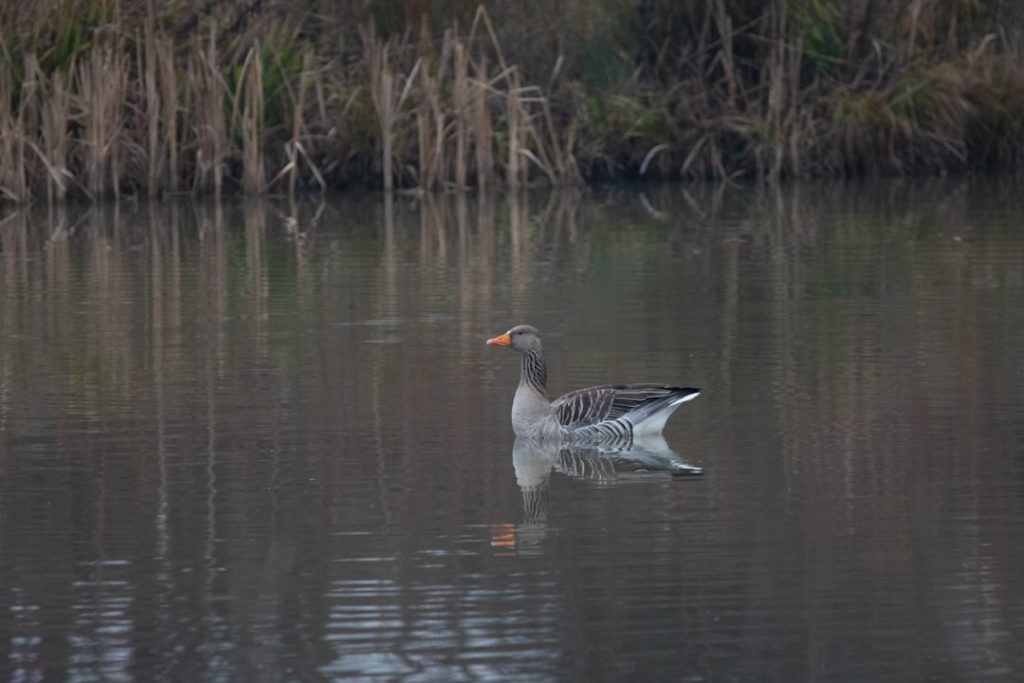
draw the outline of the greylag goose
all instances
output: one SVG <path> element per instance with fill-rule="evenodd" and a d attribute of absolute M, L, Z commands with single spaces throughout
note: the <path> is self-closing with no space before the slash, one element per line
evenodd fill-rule
<path fill-rule="evenodd" d="M 538 330 L 528 325 L 518 325 L 505 333 L 486 340 L 487 344 L 512 348 L 522 354 L 521 377 L 512 405 L 512 424 L 517 437 L 539 439 L 567 439 L 577 441 L 629 441 L 636 437 L 660 434 L 668 418 L 683 402 L 693 399 L 700 393 L 700 389 L 656 384 L 622 384 L 598 386 L 571 392 L 551 401 L 547 398 L 546 389 L 547 370 Z"/>

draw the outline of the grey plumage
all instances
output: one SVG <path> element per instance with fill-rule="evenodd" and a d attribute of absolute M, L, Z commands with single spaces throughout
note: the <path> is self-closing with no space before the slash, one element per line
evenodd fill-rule
<path fill-rule="evenodd" d="M 547 371 L 538 330 L 528 325 L 520 325 L 486 342 L 492 345 L 507 346 L 522 353 L 521 376 L 513 403 L 512 420 L 516 436 L 532 438 L 564 438 L 597 442 L 630 440 L 637 436 L 660 434 L 668 417 L 680 404 L 697 396 L 699 389 L 658 384 L 618 384 L 593 387 L 568 393 L 550 402 L 546 394 Z"/>

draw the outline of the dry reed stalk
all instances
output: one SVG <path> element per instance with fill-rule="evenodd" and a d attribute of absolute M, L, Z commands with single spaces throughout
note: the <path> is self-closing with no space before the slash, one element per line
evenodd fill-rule
<path fill-rule="evenodd" d="M 331 120 L 328 115 L 327 108 L 327 97 L 325 94 L 325 88 L 323 75 L 327 68 L 322 68 L 315 71 L 316 76 L 313 82 L 316 102 L 320 118 L 320 125 L 323 130 L 329 130 Z"/>
<path fill-rule="evenodd" d="M 69 167 L 70 137 L 68 125 L 71 119 L 73 98 L 70 86 L 61 71 L 55 70 L 51 76 L 43 105 L 40 114 L 40 126 L 43 162 L 47 170 L 47 195 L 49 201 L 60 200 L 66 196 L 69 181 L 72 177 Z"/>
<path fill-rule="evenodd" d="M 25 106 L 21 106 L 17 113 L 4 111 L 0 119 L 0 195 L 14 202 L 20 202 L 28 199 L 28 185 L 26 176 L 24 147 L 25 135 L 23 113 Z M 3 68 L 0 72 L 0 107 L 6 110 L 14 100 L 13 95 L 14 88 L 7 70 Z"/>
<path fill-rule="evenodd" d="M 161 156 L 159 151 L 160 141 L 160 117 L 162 108 L 160 100 L 161 94 L 158 79 L 158 62 L 156 54 L 156 45 L 153 8 L 149 4 L 143 35 L 140 42 L 139 57 L 140 64 L 138 69 L 144 94 L 146 130 L 147 194 L 151 197 L 157 196 L 158 188 Z"/>
<path fill-rule="evenodd" d="M 212 173 L 212 185 L 215 195 L 219 198 L 223 185 L 223 166 L 227 148 L 227 128 L 224 111 L 224 101 L 226 94 L 226 87 L 218 72 L 215 30 L 211 28 L 208 42 L 205 48 L 200 44 L 194 45 L 187 72 L 187 81 L 190 87 L 190 103 L 194 118 L 193 134 L 196 142 L 196 155 L 193 191 L 209 189 L 210 185 L 209 177 Z"/>
<path fill-rule="evenodd" d="M 482 24 L 487 32 L 497 57 L 501 72 L 504 73 L 509 73 L 509 66 L 505 58 L 489 15 L 483 4 L 478 6 L 470 32 L 469 38 L 469 42 L 472 43 L 478 25 Z"/>
<path fill-rule="evenodd" d="M 287 174 L 289 181 L 288 195 L 293 204 L 303 160 L 319 185 L 322 194 L 326 189 L 326 182 L 303 143 L 303 139 L 311 139 L 305 120 L 305 101 L 308 88 L 315 72 L 313 66 L 314 59 L 311 51 L 307 51 L 303 58 L 303 65 L 300 77 L 298 92 L 293 95 L 292 123 L 290 140 L 285 144 L 285 152 L 287 163 L 267 185 L 271 186 Z M 322 89 L 322 84 L 317 76 L 314 84 L 319 94 Z"/>
<path fill-rule="evenodd" d="M 419 145 L 420 189 L 435 189 L 439 184 L 444 167 L 445 127 L 446 116 L 442 103 L 442 85 L 445 79 L 446 66 L 451 52 L 451 34 L 447 30 L 443 36 L 441 54 L 432 67 L 426 57 L 426 51 L 432 43 L 425 20 L 421 27 L 421 41 L 425 53 L 421 60 L 423 65 L 419 71 L 420 88 L 418 92 L 421 98 L 416 112 Z"/>
<path fill-rule="evenodd" d="M 536 144 L 537 153 L 529 147 L 525 146 L 520 149 L 521 154 L 536 165 L 548 178 L 549 184 L 554 185 L 558 185 L 558 179 L 554 169 L 549 160 L 545 158 L 547 154 L 537 136 L 535 128 L 529 124 L 527 128 L 530 137 Z M 524 178 L 522 183 L 528 182 L 529 176 L 528 166 L 523 165 L 522 170 Z"/>
<path fill-rule="evenodd" d="M 468 52 L 464 43 L 456 38 L 453 47 L 452 105 L 454 110 L 455 138 L 454 181 L 457 189 L 462 190 L 466 188 L 468 163 L 468 133 L 467 128 L 468 118 L 469 90 L 468 67 L 469 63 Z"/>
<path fill-rule="evenodd" d="M 559 131 L 551 108 L 550 95 L 542 96 L 540 100 L 544 124 L 544 129 L 547 135 L 547 144 L 551 147 L 549 156 L 554 166 L 553 171 L 558 183 L 569 183 L 579 179 L 578 167 L 573 152 L 575 141 L 575 121 L 570 120 L 566 131 Z M 561 56 L 557 61 L 551 77 L 548 92 L 552 93 L 561 61 Z"/>
<path fill-rule="evenodd" d="M 311 68 L 312 54 L 308 51 L 304 56 L 298 91 L 293 104 L 291 140 L 291 157 L 289 162 L 292 167 L 289 173 L 289 182 L 288 191 L 290 200 L 294 203 L 299 171 L 298 156 L 300 148 L 302 150 L 301 139 L 305 129 L 304 116 L 304 107 L 305 93 L 308 82 L 308 74 Z"/>
<path fill-rule="evenodd" d="M 508 188 L 513 189 L 529 183 L 529 167 L 519 159 L 523 157 L 533 162 L 547 175 L 552 185 L 575 176 L 571 152 L 573 133 L 569 135 L 570 140 L 568 149 L 557 141 L 558 134 L 547 100 L 537 86 L 525 87 L 521 85 L 518 69 L 514 66 L 508 66 L 489 15 L 484 7 L 479 6 L 470 35 L 471 41 L 478 25 L 482 25 L 487 32 L 501 69 L 498 75 L 488 80 L 485 69 L 478 70 L 477 87 L 483 90 L 479 97 L 484 97 L 493 84 L 504 80 L 505 91 L 504 96 L 508 143 L 505 172 Z M 529 110 L 530 105 L 541 104 L 542 113 L 546 118 L 546 135 L 540 133 Z M 560 69 L 560 64 L 556 63 L 552 71 L 552 85 Z M 475 109 L 480 109 L 479 104 L 485 104 L 486 100 L 477 100 Z M 525 143 L 531 139 L 534 144 L 532 149 Z M 477 114 L 477 120 L 486 118 Z"/>
<path fill-rule="evenodd" d="M 442 53 L 434 70 L 425 65 L 419 70 L 420 91 L 421 100 L 416 109 L 418 136 L 420 174 L 419 183 L 421 189 L 435 189 L 439 184 L 444 166 L 445 128 L 446 117 L 442 104 L 441 90 L 448 53 L 449 37 L 446 32 Z"/>
<path fill-rule="evenodd" d="M 240 93 L 244 90 L 244 101 L 240 123 L 242 147 L 243 172 L 242 187 L 245 192 L 251 194 L 262 194 L 266 188 L 266 182 L 262 143 L 262 137 L 264 121 L 263 112 L 263 78 L 259 44 L 249 50 L 243 64 L 237 92 L 234 99 L 238 102 Z"/>
<path fill-rule="evenodd" d="M 729 109 L 735 112 L 737 105 L 737 99 L 738 87 L 733 49 L 733 34 L 732 21 L 725 8 L 725 0 L 716 0 L 714 10 L 714 18 L 721 42 L 721 60 L 727 87 Z"/>
<path fill-rule="evenodd" d="M 428 189 L 432 183 L 430 176 L 430 161 L 431 147 L 430 140 L 431 128 L 429 119 L 430 115 L 430 109 L 426 102 L 420 102 L 416 108 L 417 144 L 417 156 L 419 162 L 418 186 L 422 189 Z"/>
<path fill-rule="evenodd" d="M 159 66 L 160 99 L 162 107 L 162 116 L 164 135 L 163 145 L 167 156 L 167 187 L 172 191 L 177 191 L 180 178 L 178 156 L 179 152 L 178 125 L 178 95 L 174 45 L 171 39 L 165 36 L 156 39 L 155 57 Z"/>
<path fill-rule="evenodd" d="M 783 170 L 781 160 L 784 155 L 787 142 L 789 143 L 789 156 L 791 167 L 795 176 L 799 177 L 800 154 L 798 153 L 803 127 L 800 122 L 802 114 L 800 91 L 800 76 L 803 64 L 803 43 L 802 38 L 798 38 L 795 46 L 791 47 L 788 52 L 788 68 L 786 81 L 789 88 L 787 96 L 788 105 L 783 125 L 783 134 L 778 142 L 779 148 L 777 155 L 780 159 L 779 166 L 779 171 Z M 776 176 L 782 175 L 778 172 Z"/>
<path fill-rule="evenodd" d="M 370 94 L 377 117 L 381 134 L 382 158 L 382 180 L 385 191 L 390 192 L 394 186 L 393 162 L 394 158 L 394 132 L 399 113 L 421 64 L 421 60 L 417 60 L 409 74 L 401 91 L 398 90 L 399 79 L 392 70 L 389 57 L 390 43 L 381 40 L 375 35 L 374 28 L 370 25 L 361 27 L 360 31 L 363 42 L 366 62 L 369 70 Z"/>
<path fill-rule="evenodd" d="M 535 117 L 530 111 L 529 106 L 541 103 L 544 99 L 536 86 L 519 87 L 516 102 L 520 109 L 518 116 L 518 126 L 521 132 L 519 138 L 519 153 L 528 160 L 533 162 L 548 178 L 549 182 L 553 185 L 557 182 L 547 146 L 543 138 L 538 132 L 535 122 Z M 520 183 L 527 184 L 529 177 L 529 166 L 521 163 L 520 168 L 522 175 Z M 533 145 L 526 144 L 531 140 Z"/>
<path fill-rule="evenodd" d="M 557 135 L 553 119 L 548 108 L 546 136 L 538 129 L 537 116 L 530 112 L 529 105 L 540 105 L 542 119 L 548 106 L 547 100 L 536 86 L 518 87 L 518 75 L 511 82 L 517 92 L 513 104 L 519 108 L 519 112 L 515 115 L 519 132 L 517 144 L 518 153 L 533 163 L 545 174 L 552 185 L 558 185 L 566 176 L 557 169 L 558 164 L 565 162 L 561 143 L 557 142 Z M 529 167 L 525 164 L 521 164 L 517 167 L 521 177 L 516 181 L 520 186 L 529 182 Z M 532 146 L 525 144 L 528 140 L 533 142 Z"/>
<path fill-rule="evenodd" d="M 787 143 L 795 133 L 795 122 L 798 112 L 800 68 L 803 45 L 799 36 L 794 46 L 788 43 L 786 37 L 788 33 L 788 7 L 783 3 L 776 14 L 775 35 L 777 36 L 768 59 L 771 70 L 769 90 L 769 112 L 770 128 L 772 132 L 772 157 L 768 170 L 768 178 L 774 181 L 779 179 L 785 169 Z"/>
<path fill-rule="evenodd" d="M 91 197 L 100 197 L 111 191 L 117 196 L 120 191 L 120 168 L 122 149 L 121 133 L 125 122 L 124 113 L 129 71 L 127 54 L 108 45 L 97 44 L 90 51 L 77 70 L 78 81 L 77 118 L 82 121 L 83 131 L 81 142 L 84 161 L 86 188 Z"/>
<path fill-rule="evenodd" d="M 518 84 L 518 75 L 514 71 L 509 78 L 509 88 L 506 95 L 506 113 L 508 129 L 508 143 L 506 173 L 506 183 L 510 189 L 516 189 L 520 183 L 520 158 L 522 147 L 521 142 L 520 121 L 522 114 L 522 107 L 520 101 L 520 94 L 521 90 Z"/>
<path fill-rule="evenodd" d="M 490 18 L 484 6 L 480 4 L 475 15 L 469 38 L 471 43 L 479 24 L 483 26 L 487 33 L 499 64 L 499 74 L 492 79 L 488 77 L 484 61 L 478 71 L 477 87 L 484 92 L 479 93 L 480 100 L 475 108 L 478 123 L 483 123 L 485 118 L 489 123 L 489 115 L 481 104 L 486 105 L 486 95 L 499 80 L 504 80 L 506 89 L 504 97 L 508 142 L 505 173 L 507 186 L 511 189 L 519 187 L 525 180 L 526 167 L 519 162 L 522 153 L 521 124 L 524 112 L 520 101 L 521 91 L 517 67 L 508 65 Z M 492 136 L 493 126 L 486 125 L 488 138 Z M 488 145 L 485 157 L 490 157 L 490 146 Z M 478 140 L 478 151 L 481 144 Z"/>
<path fill-rule="evenodd" d="M 782 122 L 786 105 L 786 49 L 784 44 L 777 42 L 771 49 L 765 65 L 761 80 L 767 84 L 767 92 L 762 119 L 759 123 L 760 139 L 755 140 L 755 161 L 758 178 L 777 179 L 782 160 Z M 773 152 L 773 159 L 769 162 L 764 157 L 768 151 Z"/>
<path fill-rule="evenodd" d="M 370 27 L 364 30 L 363 42 L 369 71 L 371 96 L 380 127 L 382 151 L 382 178 L 384 190 L 390 192 L 393 188 L 393 126 L 396 113 L 394 100 L 395 78 L 391 70 L 388 56 L 389 45 L 379 40 Z"/>
<path fill-rule="evenodd" d="M 444 169 L 450 168 L 451 164 L 446 162 L 445 150 L 447 123 L 447 116 L 442 104 L 442 96 L 441 91 L 448 65 L 452 58 L 453 46 L 453 34 L 449 31 L 445 31 L 442 42 L 442 52 L 432 79 L 429 101 L 431 108 L 434 130 L 434 142 L 432 160 L 432 172 L 436 180 L 440 179 L 443 173 L 450 180 L 450 173 L 444 173 Z"/>
<path fill-rule="evenodd" d="M 559 136 L 554 117 L 551 112 L 551 101 L 546 97 L 541 97 L 541 111 L 544 116 L 544 127 L 550 147 L 550 152 L 548 156 L 551 162 L 552 174 L 556 182 L 566 182 L 569 178 L 568 162 L 571 155 L 571 148 L 565 150 L 559 140 Z M 539 138 L 538 147 L 543 144 Z M 568 137 L 571 138 L 571 132 Z"/>
<path fill-rule="evenodd" d="M 417 133 L 417 158 L 419 162 L 418 183 L 419 189 L 432 189 L 434 183 L 433 168 L 432 111 L 431 99 L 437 96 L 437 88 L 436 83 L 429 73 L 429 66 L 421 69 L 419 74 L 421 85 L 420 101 L 416 105 L 415 114 Z"/>
<path fill-rule="evenodd" d="M 494 170 L 493 147 L 493 128 L 490 109 L 488 104 L 487 69 L 486 57 L 477 62 L 475 70 L 475 77 L 471 84 L 472 113 L 473 117 L 472 127 L 475 151 L 476 173 L 476 183 L 479 190 L 484 190 L 490 184 Z"/>
<path fill-rule="evenodd" d="M 19 128 L 21 135 L 20 152 L 23 169 L 24 185 L 23 189 L 26 199 L 31 199 L 34 187 L 39 185 L 42 177 L 49 174 L 45 160 L 37 143 L 41 136 L 41 115 L 47 95 L 46 90 L 46 78 L 39 63 L 34 55 L 27 55 L 25 61 L 25 69 L 21 87 L 20 102 L 17 115 Z M 35 154 L 29 155 L 28 150 Z"/>
<path fill-rule="evenodd" d="M 907 39 L 904 45 L 905 53 L 905 58 L 909 59 L 913 57 L 916 49 L 917 38 L 921 22 L 921 18 L 926 0 L 911 0 L 906 8 Z"/>

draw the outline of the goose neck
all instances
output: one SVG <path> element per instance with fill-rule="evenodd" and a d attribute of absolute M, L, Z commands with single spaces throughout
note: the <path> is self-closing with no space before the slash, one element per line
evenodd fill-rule
<path fill-rule="evenodd" d="M 546 363 L 542 351 L 538 349 L 532 349 L 523 353 L 521 368 L 521 374 L 520 385 L 529 387 L 542 395 L 546 395 L 546 382 L 547 376 Z"/>

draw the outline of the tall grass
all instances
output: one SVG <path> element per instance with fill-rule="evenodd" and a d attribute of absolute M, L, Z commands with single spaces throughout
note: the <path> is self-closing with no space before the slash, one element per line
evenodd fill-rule
<path fill-rule="evenodd" d="M 356 184 L 426 191 L 553 184 L 632 176 L 729 179 L 742 176 L 772 178 L 1019 168 L 1024 158 L 1024 7 L 1006 0 L 917 0 L 907 3 L 824 0 L 650 0 L 640 4 L 617 0 L 538 7 L 528 3 L 451 4 L 446 15 L 421 3 L 224 3 L 209 11 L 130 0 L 60 0 L 54 3 L 11 3 L 0 8 L 0 198 L 10 201 L 186 192 L 297 192 Z"/>

